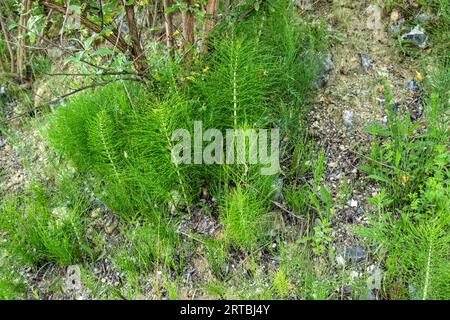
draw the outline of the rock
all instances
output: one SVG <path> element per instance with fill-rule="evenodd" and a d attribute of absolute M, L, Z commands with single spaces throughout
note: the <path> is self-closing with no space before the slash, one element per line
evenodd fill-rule
<path fill-rule="evenodd" d="M 357 201 L 352 198 L 352 199 L 349 200 L 347 204 L 351 207 L 357 207 L 358 205 L 358 201 Z"/>
<path fill-rule="evenodd" d="M 396 23 L 390 25 L 389 27 L 389 31 L 391 35 L 395 36 L 399 35 L 405 22 L 405 19 L 402 18 Z"/>
<path fill-rule="evenodd" d="M 7 143 L 6 144 L 6 139 L 4 145 L 4 150 L 5 154 L 9 154 L 12 150 L 11 145 Z"/>
<path fill-rule="evenodd" d="M 336 261 L 337 265 L 341 267 L 345 267 L 346 263 L 344 257 L 341 255 L 337 255 L 336 257 Z"/>
<path fill-rule="evenodd" d="M 351 294 L 351 286 L 347 285 L 346 284 L 343 288 L 343 292 L 346 297 L 349 297 Z"/>
<path fill-rule="evenodd" d="M 354 246 L 356 247 L 347 247 L 341 255 L 345 262 L 350 262 L 357 263 L 361 261 L 367 257 L 367 253 L 366 251 L 363 247 L 359 246 Z"/>
<path fill-rule="evenodd" d="M 381 269 L 374 265 L 370 267 L 371 271 L 371 275 L 368 277 L 367 282 L 367 286 L 369 290 L 381 290 L 381 285 L 382 277 L 383 273 L 382 273 Z"/>
<path fill-rule="evenodd" d="M 294 0 L 292 1 L 295 6 L 299 7 L 303 10 L 313 10 L 311 0 Z"/>
<path fill-rule="evenodd" d="M 7 95 L 7 91 L 5 87 L 3 86 L 1 87 L 0 88 L 0 96 L 5 96 Z"/>
<path fill-rule="evenodd" d="M 171 197 L 171 201 L 168 204 L 170 213 L 175 216 L 178 212 L 177 208 L 181 205 L 182 199 L 182 197 L 180 193 L 176 190 L 172 190 L 170 193 Z"/>
<path fill-rule="evenodd" d="M 52 210 L 52 215 L 55 220 L 60 224 L 62 225 L 63 224 L 71 218 L 71 214 L 67 207 L 57 207 Z"/>
<path fill-rule="evenodd" d="M 408 287 L 408 292 L 411 300 L 416 300 L 420 299 L 419 296 L 419 292 L 417 288 L 413 285 L 409 284 Z"/>
<path fill-rule="evenodd" d="M 6 189 L 11 189 L 9 188 L 15 187 L 23 183 L 25 179 L 24 175 L 20 172 L 19 172 L 14 175 L 8 180 L 7 181 L 6 186 L 5 184 Z"/>
<path fill-rule="evenodd" d="M 112 234 L 114 232 L 118 225 L 118 219 L 113 216 L 110 221 L 106 224 L 105 228 L 105 232 L 108 234 Z"/>
<path fill-rule="evenodd" d="M 78 293 L 82 288 L 82 286 L 80 274 L 80 267 L 77 265 L 72 265 L 67 268 L 66 275 L 64 281 L 64 286 L 63 288 L 66 293 Z"/>
<path fill-rule="evenodd" d="M 375 37 L 379 39 L 382 37 L 382 27 L 383 29 L 382 20 L 382 9 L 377 5 L 376 5 L 370 4 L 366 10 L 366 11 L 367 16 L 366 25 L 369 30 L 373 30 L 374 32 Z"/>
<path fill-rule="evenodd" d="M 420 88 L 418 84 L 413 80 L 409 80 L 407 83 L 407 89 L 411 90 L 412 91 L 419 91 Z"/>
<path fill-rule="evenodd" d="M 422 49 L 426 48 L 427 44 L 427 40 L 428 38 L 426 34 L 424 29 L 419 25 L 416 25 L 413 29 L 406 33 L 401 36 L 401 39 L 406 42 L 409 42 Z"/>
<path fill-rule="evenodd" d="M 395 9 L 391 12 L 390 19 L 391 23 L 395 23 L 399 20 L 400 16 L 399 11 L 396 9 Z"/>
<path fill-rule="evenodd" d="M 361 64 L 365 72 L 367 72 L 371 66 L 372 65 L 368 57 L 361 53 L 358 53 L 358 55 L 360 59 Z"/>
<path fill-rule="evenodd" d="M 349 127 L 351 127 L 353 124 L 353 112 L 348 110 L 344 110 L 342 116 L 344 126 Z"/>
<path fill-rule="evenodd" d="M 316 85 L 320 88 L 321 88 L 325 87 L 328 82 L 330 73 L 334 68 L 334 63 L 330 56 L 328 56 L 321 62 L 321 66 L 318 77 L 316 81 Z"/>
<path fill-rule="evenodd" d="M 366 301 L 367 300 L 377 300 L 377 298 L 373 291 L 371 290 L 370 289 L 367 293 Z"/>

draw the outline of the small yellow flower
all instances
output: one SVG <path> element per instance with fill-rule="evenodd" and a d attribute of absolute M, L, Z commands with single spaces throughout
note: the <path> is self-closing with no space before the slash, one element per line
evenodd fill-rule
<path fill-rule="evenodd" d="M 203 72 L 206 73 L 209 71 L 209 67 L 207 67 L 203 69 Z"/>
<path fill-rule="evenodd" d="M 424 78 L 423 74 L 417 71 L 416 72 L 416 77 L 418 81 L 422 82 L 424 79 Z"/>
<path fill-rule="evenodd" d="M 405 175 L 403 175 L 400 180 L 400 181 L 402 185 L 406 185 L 409 180 L 409 177 Z"/>
<path fill-rule="evenodd" d="M 176 36 L 180 34 L 180 31 L 177 29 L 173 34 L 173 36 Z"/>

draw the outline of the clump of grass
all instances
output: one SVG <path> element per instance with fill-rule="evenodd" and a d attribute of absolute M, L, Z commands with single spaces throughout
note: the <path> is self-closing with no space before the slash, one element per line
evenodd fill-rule
<path fill-rule="evenodd" d="M 436 121 L 436 117 L 440 113 L 442 100 L 434 94 L 426 106 L 427 121 L 428 127 L 426 131 L 421 133 L 418 129 L 422 122 L 412 122 L 409 113 L 403 114 L 394 111 L 392 99 L 388 86 L 385 90 L 386 94 L 388 121 L 388 129 L 381 126 L 373 126 L 369 128 L 376 139 L 372 145 L 371 154 L 371 160 L 367 166 L 361 168 L 369 173 L 369 178 L 384 184 L 393 199 L 397 199 L 395 205 L 399 208 L 410 201 L 410 195 L 418 192 L 421 186 L 434 171 L 437 164 L 436 160 L 445 156 L 445 145 L 446 127 L 442 120 Z"/>
<path fill-rule="evenodd" d="M 234 188 L 229 190 L 222 198 L 222 203 L 220 209 L 221 222 L 225 225 L 224 236 L 224 241 L 237 248 L 249 250 L 254 249 L 257 244 L 262 237 L 267 226 L 267 222 L 264 218 L 264 214 L 267 213 L 267 201 L 248 186 L 242 186 L 238 185 Z"/>
<path fill-rule="evenodd" d="M 286 0 L 269 4 L 263 12 L 238 25 L 226 28 L 220 35 L 223 39 L 216 39 L 212 56 L 207 62 L 209 71 L 201 80 L 196 81 L 196 87 L 205 106 L 199 110 L 199 114 L 206 124 L 219 128 L 280 128 L 283 135 L 287 137 L 287 145 L 283 152 L 291 152 L 305 141 L 305 126 L 302 122 L 308 111 L 305 105 L 310 89 L 314 87 L 314 81 L 321 68 L 321 58 L 319 53 L 324 47 L 325 34 L 321 26 L 310 27 L 296 16 L 295 10 Z M 248 249 L 256 244 L 264 220 L 261 216 L 270 209 L 268 193 L 257 183 L 250 188 L 237 179 L 242 173 L 244 169 L 234 166 L 215 173 L 217 184 L 225 185 L 221 200 L 220 217 L 225 226 L 225 238 L 229 238 L 235 246 Z M 305 149 L 296 149 L 296 161 L 301 162 L 302 153 Z M 301 175 L 300 169 L 295 172 Z M 273 176 L 270 183 L 277 177 Z M 256 194 L 252 188 L 258 190 Z"/>
<path fill-rule="evenodd" d="M 75 165 L 79 172 L 91 179 L 91 185 L 98 196 L 110 208 L 126 219 L 131 219 L 136 215 L 148 212 L 147 208 L 159 203 L 163 205 L 173 200 L 170 194 L 176 191 L 186 200 L 190 197 L 192 183 L 188 179 L 184 173 L 185 168 L 171 162 L 172 134 L 177 128 L 186 128 L 187 110 L 191 105 L 175 94 L 170 97 L 148 101 L 142 87 L 121 83 L 111 84 L 92 93 L 86 93 L 77 97 L 66 106 L 61 108 L 51 117 L 48 134 L 49 140 L 58 153 Z"/>
<path fill-rule="evenodd" d="M 26 297 L 26 287 L 25 282 L 21 274 L 17 271 L 16 266 L 11 259 L 6 257 L 3 251 L 0 251 L 1 256 L 0 257 L 0 300 L 11 300 L 22 299 Z"/>
<path fill-rule="evenodd" d="M 115 259 L 117 266 L 122 270 L 130 274 L 137 274 L 145 271 L 148 272 L 160 265 L 173 270 L 181 270 L 183 267 L 183 255 L 180 237 L 176 230 L 176 226 L 166 214 L 153 210 L 151 217 L 148 217 L 134 227 L 124 230 L 126 235 L 126 243 Z"/>
<path fill-rule="evenodd" d="M 294 297 L 298 299 L 319 300 L 332 299 L 335 293 L 333 291 L 338 282 L 337 277 L 329 266 L 327 261 L 324 261 L 315 259 L 308 245 L 301 243 L 304 241 L 300 241 L 296 243 L 289 243 L 285 245 L 280 244 L 280 251 L 279 268 L 274 278 L 274 285 L 280 298 Z"/>
<path fill-rule="evenodd" d="M 270 65 L 269 56 L 264 52 L 264 48 L 253 39 L 242 35 L 238 35 L 234 28 L 230 29 L 223 39 L 214 42 L 214 51 L 208 62 L 209 70 L 203 78 L 196 82 L 197 87 L 206 108 L 201 114 L 204 124 L 211 128 L 226 129 L 232 128 L 239 129 L 243 126 L 262 127 L 267 123 L 262 123 L 262 119 L 267 118 L 271 111 L 267 107 L 270 95 L 272 66 Z"/>
<path fill-rule="evenodd" d="M 387 87 L 388 115 L 388 129 L 377 128 L 373 131 L 375 136 L 372 148 L 372 157 L 364 168 L 369 174 L 368 178 L 378 183 L 382 189 L 381 193 L 372 199 L 378 213 L 378 217 L 373 217 L 370 227 L 363 229 L 361 233 L 384 247 L 386 251 L 387 278 L 390 298 L 430 299 L 447 299 L 450 293 L 449 286 L 450 269 L 448 261 L 449 229 L 450 214 L 448 197 L 450 178 L 448 167 L 450 156 L 446 146 L 448 134 L 448 120 L 443 116 L 449 93 L 441 87 L 444 82 L 436 81 L 431 96 L 425 107 L 426 118 L 422 121 L 427 130 L 419 130 L 418 123 L 412 123 L 408 115 L 395 114 L 392 110 L 392 101 Z"/>
<path fill-rule="evenodd" d="M 31 190 L 29 196 L 15 197 L 8 199 L 2 204 L 0 212 L 0 229 L 5 235 L 6 240 L 2 245 L 9 255 L 16 256 L 19 262 L 26 264 L 38 264 L 50 262 L 65 266 L 81 261 L 91 255 L 91 250 L 85 238 L 85 222 L 83 216 L 87 208 L 86 200 L 79 194 L 65 205 L 61 206 L 61 201 L 55 201 L 58 197 L 48 193 L 42 185 L 36 184 Z"/>
<path fill-rule="evenodd" d="M 422 204 L 433 198 L 447 207 L 434 209 L 435 202 L 428 203 L 429 209 L 423 212 L 423 208 L 414 208 L 415 204 L 411 206 L 405 206 L 401 212 L 395 214 L 381 204 L 379 208 L 382 212 L 377 219 L 373 219 L 370 228 L 363 230 L 361 234 L 367 236 L 385 248 L 387 252 L 386 264 L 388 285 L 396 288 L 396 290 L 388 289 L 388 293 L 392 299 L 408 298 L 413 300 L 420 299 L 447 299 L 450 294 L 450 269 L 448 248 L 450 241 L 449 225 L 450 217 L 448 210 L 448 197 L 442 195 L 441 185 L 436 184 L 432 179 L 429 183 L 430 187 L 417 201 Z M 383 202 L 384 193 L 373 200 Z M 448 195 L 449 188 L 447 184 L 445 191 Z"/>

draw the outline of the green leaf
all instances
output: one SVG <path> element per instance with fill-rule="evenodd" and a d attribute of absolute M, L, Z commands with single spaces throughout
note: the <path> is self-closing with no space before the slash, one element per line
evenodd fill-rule
<path fill-rule="evenodd" d="M 114 51 L 110 49 L 106 48 L 101 48 L 97 50 L 92 53 L 91 56 L 108 55 L 113 55 L 114 53 Z"/>

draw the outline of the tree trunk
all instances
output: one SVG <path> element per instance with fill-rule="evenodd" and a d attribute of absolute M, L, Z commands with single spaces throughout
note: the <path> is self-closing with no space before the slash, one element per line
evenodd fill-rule
<path fill-rule="evenodd" d="M 25 39 L 27 30 L 23 27 L 26 27 L 28 21 L 29 15 L 31 8 L 31 0 L 23 0 L 23 11 L 20 16 L 19 21 L 17 50 L 16 59 L 17 57 L 16 66 L 16 72 L 21 79 L 23 75 L 23 65 L 26 58 L 26 52 L 25 47 L 26 43 Z"/>
<path fill-rule="evenodd" d="M 170 56 L 173 58 L 174 54 L 174 47 L 173 28 L 172 13 L 167 13 L 168 7 L 169 9 L 172 5 L 172 4 L 171 0 L 165 0 L 163 1 L 164 7 L 165 27 L 166 33 L 166 41 Z"/>
<path fill-rule="evenodd" d="M 186 52 L 191 49 L 191 48 L 194 44 L 195 41 L 194 36 L 194 13 L 190 11 L 193 6 L 193 0 L 185 0 L 186 5 L 186 9 L 182 11 L 183 34 L 184 38 L 183 48 L 185 52 Z"/>
<path fill-rule="evenodd" d="M 214 26 L 217 10 L 218 10 L 219 0 L 208 0 L 206 8 L 206 14 L 204 23 L 203 27 L 202 52 L 206 52 L 208 48 L 207 45 L 207 38 L 209 33 Z"/>
<path fill-rule="evenodd" d="M 134 63 L 138 71 L 144 71 L 146 63 L 145 59 L 145 55 L 143 50 L 141 44 L 139 33 L 137 27 L 135 15 L 134 10 L 134 6 L 125 4 L 125 8 L 128 26 L 132 43 L 132 53 L 134 57 Z"/>

